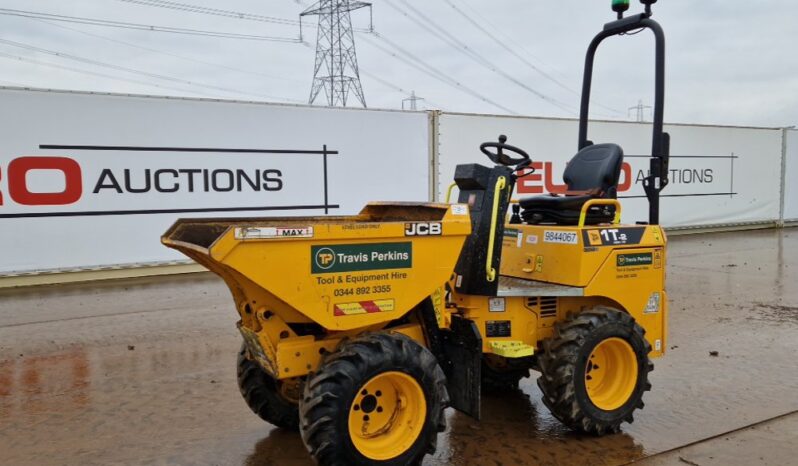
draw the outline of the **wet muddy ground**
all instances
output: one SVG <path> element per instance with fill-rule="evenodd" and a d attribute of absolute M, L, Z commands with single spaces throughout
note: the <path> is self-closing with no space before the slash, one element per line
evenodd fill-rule
<path fill-rule="evenodd" d="M 266 425 L 248 410 L 237 391 L 234 363 L 240 339 L 234 326 L 236 319 L 226 287 L 211 275 L 201 275 L 0 291 L 0 465 L 134 464 L 311 465 L 298 435 Z M 681 464 L 798 464 L 798 290 L 798 229 L 674 237 L 670 243 L 668 277 L 671 303 L 669 351 L 650 376 L 655 388 L 645 396 L 646 408 L 619 435 L 595 438 L 571 434 L 546 412 L 533 379 L 525 379 L 517 392 L 484 398 L 482 423 L 450 411 L 448 430 L 440 436 L 438 452 L 425 460 L 425 465 L 489 465 L 552 464 L 617 465 L 635 462 L 646 465 Z"/>

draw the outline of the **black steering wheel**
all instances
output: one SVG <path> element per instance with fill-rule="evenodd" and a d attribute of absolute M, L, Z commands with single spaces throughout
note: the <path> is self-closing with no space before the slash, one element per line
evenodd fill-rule
<path fill-rule="evenodd" d="M 499 135 L 499 142 L 485 142 L 480 145 L 480 149 L 489 159 L 495 163 L 507 166 L 514 166 L 517 171 L 528 167 L 531 163 L 530 156 L 523 150 L 514 146 L 506 144 L 507 136 Z M 520 158 L 513 158 L 504 153 L 505 150 L 521 156 Z M 491 147 L 495 152 L 490 151 Z"/>

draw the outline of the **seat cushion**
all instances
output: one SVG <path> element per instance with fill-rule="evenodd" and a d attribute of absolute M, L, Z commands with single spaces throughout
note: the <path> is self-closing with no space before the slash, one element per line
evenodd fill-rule
<path fill-rule="evenodd" d="M 588 195 L 576 196 L 562 196 L 544 195 L 542 196 L 527 197 L 520 199 L 519 204 L 524 209 L 529 209 L 533 210 L 542 209 L 571 210 L 575 210 L 580 211 L 583 204 L 594 197 Z"/>
<path fill-rule="evenodd" d="M 523 209 L 521 215 L 524 222 L 529 224 L 550 223 L 562 225 L 577 225 L 583 205 L 595 196 L 553 196 L 549 195 L 524 198 L 518 202 Z M 586 225 L 593 225 L 612 222 L 616 210 L 615 206 L 597 205 L 589 208 L 586 218 Z"/>

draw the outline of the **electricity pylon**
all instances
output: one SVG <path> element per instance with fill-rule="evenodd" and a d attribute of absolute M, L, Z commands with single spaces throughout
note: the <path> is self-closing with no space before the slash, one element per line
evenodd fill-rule
<path fill-rule="evenodd" d="M 323 89 L 329 106 L 346 106 L 349 96 L 352 91 L 362 106 L 367 107 L 360 79 L 350 12 L 366 7 L 371 8 L 371 3 L 346 0 L 320 0 L 300 14 L 300 20 L 306 16 L 319 16 L 313 81 L 310 96 L 309 103 L 313 104 Z"/>

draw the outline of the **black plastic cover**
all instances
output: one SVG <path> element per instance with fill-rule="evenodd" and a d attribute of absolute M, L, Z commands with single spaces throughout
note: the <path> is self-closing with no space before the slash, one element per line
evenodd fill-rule
<path fill-rule="evenodd" d="M 498 289 L 498 274 L 502 249 L 502 240 L 509 201 L 514 185 L 513 172 L 511 168 L 500 166 L 489 168 L 478 164 L 458 165 L 455 174 L 455 180 L 460 191 L 458 202 L 469 205 L 472 227 L 472 233 L 466 241 L 455 269 L 457 276 L 455 286 L 458 292 L 472 295 L 495 296 Z M 487 281 L 486 266 L 488 246 L 490 235 L 492 211 L 496 185 L 500 177 L 506 177 L 506 186 L 499 194 L 501 198 L 499 204 L 492 265 L 497 271 L 497 279 L 492 282 Z"/>
<path fill-rule="evenodd" d="M 453 314 L 450 330 L 443 332 L 445 336 L 444 350 L 449 364 L 443 366 L 447 377 L 447 388 L 450 398 L 450 406 L 479 421 L 481 414 L 481 391 L 482 339 L 475 322 Z"/>

